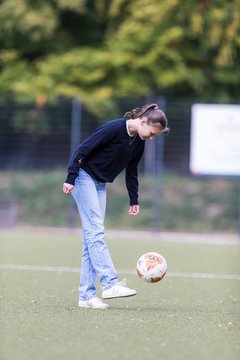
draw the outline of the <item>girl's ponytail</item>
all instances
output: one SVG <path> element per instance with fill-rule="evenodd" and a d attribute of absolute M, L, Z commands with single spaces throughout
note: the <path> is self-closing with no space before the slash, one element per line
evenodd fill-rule
<path fill-rule="evenodd" d="M 151 125 L 160 127 L 164 133 L 168 134 L 170 130 L 168 127 L 168 121 L 166 116 L 164 112 L 160 109 L 159 108 L 157 104 L 153 103 L 153 104 L 143 106 L 143 107 L 139 108 L 135 108 L 129 111 L 124 114 L 124 118 L 131 119 L 135 119 L 145 117 L 147 118 L 147 123 Z"/>
<path fill-rule="evenodd" d="M 159 109 L 158 105 L 154 103 L 155 104 L 145 105 L 140 108 L 135 108 L 125 113 L 123 117 L 126 118 L 131 119 L 135 119 L 140 117 L 149 110 L 157 110 Z"/>

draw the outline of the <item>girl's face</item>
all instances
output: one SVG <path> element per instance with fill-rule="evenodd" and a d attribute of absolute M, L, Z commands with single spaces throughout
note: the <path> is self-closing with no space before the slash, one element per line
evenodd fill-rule
<path fill-rule="evenodd" d="M 147 119 L 141 119 L 137 130 L 139 137 L 143 140 L 152 140 L 155 136 L 159 135 L 162 131 L 158 126 L 147 124 Z"/>

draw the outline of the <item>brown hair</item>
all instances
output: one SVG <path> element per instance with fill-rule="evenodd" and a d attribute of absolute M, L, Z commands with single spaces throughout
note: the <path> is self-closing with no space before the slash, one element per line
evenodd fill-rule
<path fill-rule="evenodd" d="M 134 119 L 146 117 L 147 121 L 148 124 L 160 127 L 164 133 L 168 134 L 170 132 L 170 128 L 168 128 L 168 121 L 166 116 L 164 112 L 160 109 L 159 109 L 158 105 L 154 103 L 155 104 L 145 105 L 140 108 L 135 108 L 129 111 L 124 114 L 124 117 L 130 119 Z"/>

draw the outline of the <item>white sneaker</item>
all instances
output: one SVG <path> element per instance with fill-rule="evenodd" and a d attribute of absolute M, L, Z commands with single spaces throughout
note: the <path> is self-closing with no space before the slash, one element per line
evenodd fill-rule
<path fill-rule="evenodd" d="M 106 290 L 102 292 L 102 298 L 104 299 L 108 299 L 122 297 L 127 297 L 136 295 L 137 293 L 136 291 L 127 287 L 126 286 L 126 279 L 124 279 L 120 282 L 119 282 L 111 288 Z"/>
<path fill-rule="evenodd" d="M 82 308 L 90 308 L 90 304 L 89 306 L 88 301 L 83 301 L 79 300 L 78 306 Z"/>
<path fill-rule="evenodd" d="M 100 299 L 96 297 L 86 301 L 82 301 L 80 300 L 78 305 L 80 306 L 78 307 L 84 308 L 101 309 L 105 309 L 109 307 L 109 305 L 105 303 Z"/>

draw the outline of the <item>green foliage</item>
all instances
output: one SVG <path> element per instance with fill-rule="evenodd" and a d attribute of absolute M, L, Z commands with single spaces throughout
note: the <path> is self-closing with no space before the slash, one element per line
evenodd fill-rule
<path fill-rule="evenodd" d="M 0 194 L 5 197 L 9 197 L 15 200 L 18 206 L 19 219 L 20 223 L 27 223 L 35 225 L 59 225 L 67 223 L 67 211 L 66 211 L 68 199 L 62 196 L 61 189 L 62 191 L 63 173 L 55 171 L 57 172 L 45 173 L 37 172 L 17 173 L 13 173 L 3 176 L 5 180 L 1 185 Z"/>
<path fill-rule="evenodd" d="M 198 232 L 211 231 L 236 232 L 238 217 L 238 198 L 239 186 L 237 182 L 232 180 L 202 179 L 179 177 L 172 175 L 165 175 L 162 180 L 162 196 L 158 195 L 161 206 L 158 220 L 161 230 L 176 231 L 194 231 Z M 26 224 L 57 226 L 68 226 L 68 220 L 76 227 L 81 226 L 79 216 L 73 198 L 62 195 L 62 185 L 66 173 L 62 171 L 52 171 L 50 172 L 30 172 L 26 173 L 12 172 L 1 172 L 0 197 L 14 198 L 18 205 L 19 211 L 19 223 Z M 153 220 L 153 201 L 156 197 L 154 186 L 156 179 L 140 177 L 140 214 L 136 217 L 128 216 L 129 201 L 123 178 L 119 177 L 113 184 L 108 184 L 108 197 L 106 223 L 107 228 L 136 229 L 146 229 L 150 230 L 154 227 Z"/>
<path fill-rule="evenodd" d="M 120 98 L 146 96 L 150 94 L 165 94 L 187 96 L 194 96 L 200 99 L 217 99 L 228 101 L 239 98 L 240 69 L 238 64 L 240 39 L 239 0 L 227 2 L 200 0 L 196 1 L 188 0 L 136 0 L 130 2 L 126 0 L 95 0 L 91 1 L 79 0 L 45 0 L 41 1 L 21 0 L 1 0 L 0 5 L 0 42 L 1 46 L 0 57 L 0 96 L 12 96 L 23 101 L 28 101 L 44 96 L 51 102 L 59 96 L 80 96 L 87 107 L 97 114 L 100 104 L 100 111 L 112 101 Z"/>
<path fill-rule="evenodd" d="M 28 65 L 26 61 L 20 58 L 20 56 L 16 50 L 2 50 L 0 53 L 0 94 L 4 94 L 4 96 L 11 96 L 16 93 L 21 92 L 25 94 L 27 85 L 31 78 L 31 74 L 28 73 Z"/>

